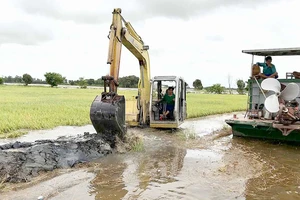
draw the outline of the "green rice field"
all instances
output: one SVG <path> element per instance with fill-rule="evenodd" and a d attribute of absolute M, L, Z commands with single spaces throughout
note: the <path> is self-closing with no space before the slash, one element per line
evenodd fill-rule
<path fill-rule="evenodd" d="M 5 86 L 0 86 L 0 137 L 15 137 L 25 133 L 29 130 L 33 130 L 53 128 L 57 126 L 66 125 L 80 125 L 91 124 L 89 116 L 89 112 L 90 106 L 96 95 L 100 94 L 103 91 L 99 89 L 71 89 L 61 88 L 39 87 L 11 86 Z M 187 93 L 187 100 L 188 118 L 195 118 L 215 114 L 219 114 L 237 111 L 245 110 L 247 97 L 246 95 L 225 95 L 203 94 L 199 94 Z M 133 100 L 137 92 L 133 90 L 119 90 L 119 94 L 123 94 L 129 100 Z"/>

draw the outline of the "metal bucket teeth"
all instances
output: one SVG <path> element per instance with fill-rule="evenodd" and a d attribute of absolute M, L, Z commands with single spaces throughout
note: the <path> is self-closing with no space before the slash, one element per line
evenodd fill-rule
<path fill-rule="evenodd" d="M 98 95 L 94 100 L 91 106 L 90 113 L 90 118 L 94 127 L 98 134 L 99 133 L 108 133 L 117 135 L 122 136 L 124 135 L 126 131 L 125 122 L 125 100 L 124 96 L 115 95 L 112 99 L 107 99 L 102 96 Z"/>

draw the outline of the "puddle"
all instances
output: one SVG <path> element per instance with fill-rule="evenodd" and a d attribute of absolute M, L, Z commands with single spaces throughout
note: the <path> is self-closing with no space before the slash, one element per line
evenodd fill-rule
<path fill-rule="evenodd" d="M 55 128 L 51 129 L 43 130 L 37 130 L 31 131 L 27 134 L 17 138 L 1 139 L 0 140 L 0 145 L 5 144 L 11 142 L 19 141 L 22 142 L 33 142 L 36 140 L 52 140 L 62 136 L 72 136 L 81 135 L 85 132 L 95 133 L 95 130 L 92 125 L 87 125 L 85 126 L 59 126 Z"/>
<path fill-rule="evenodd" d="M 204 161 L 211 162 L 216 161 L 221 159 L 222 156 L 211 150 L 207 150 L 205 149 L 203 150 L 187 150 L 187 154 L 186 154 L 185 158 L 189 158 L 193 159 L 192 158 L 200 160 L 206 162 Z"/>
<path fill-rule="evenodd" d="M 213 132 L 221 129 L 225 126 L 229 126 L 225 123 L 225 119 L 232 118 L 233 114 L 223 114 L 225 115 L 213 116 L 205 117 L 197 119 L 193 119 L 187 120 L 183 125 L 182 123 L 181 128 L 186 129 L 187 129 L 194 132 L 196 135 L 200 136 L 204 136 L 209 134 Z M 242 118 L 245 116 L 244 115 L 240 113 L 236 113 L 238 118 Z"/>
<path fill-rule="evenodd" d="M 190 199 L 239 199 L 238 197 L 243 194 L 245 188 L 243 186 L 246 182 L 246 174 L 249 175 L 248 171 L 243 175 L 240 176 L 238 180 L 234 179 L 230 180 L 228 176 L 221 177 L 223 173 L 219 170 L 225 165 L 223 158 L 226 152 L 215 151 L 213 149 L 203 149 L 193 150 L 161 144 L 162 146 L 158 149 L 129 155 L 119 156 L 113 158 L 106 158 L 101 161 L 101 170 L 91 183 L 95 194 L 95 199 Z M 105 184 L 103 180 L 108 184 Z"/>
<path fill-rule="evenodd" d="M 58 176 L 54 178 L 40 183 L 29 188 L 24 189 L 21 193 L 13 191 L 5 194 L 1 194 L 1 200 L 20 200 L 29 199 L 31 200 L 36 199 L 40 196 L 42 196 L 46 199 L 95 199 L 95 195 L 89 195 L 89 188 L 85 186 L 87 186 L 91 180 L 92 181 L 96 174 L 92 173 L 86 172 L 86 170 L 80 170 L 72 172 L 63 174 Z"/>

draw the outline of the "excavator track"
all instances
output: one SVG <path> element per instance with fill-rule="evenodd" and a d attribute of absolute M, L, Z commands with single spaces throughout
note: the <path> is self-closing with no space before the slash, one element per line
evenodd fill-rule
<path fill-rule="evenodd" d="M 103 92 L 102 94 L 97 96 L 92 103 L 90 110 L 90 118 L 93 125 L 97 133 L 102 134 L 107 134 L 113 136 L 118 135 L 122 139 L 126 132 L 125 117 L 125 97 L 121 95 L 110 93 Z"/>

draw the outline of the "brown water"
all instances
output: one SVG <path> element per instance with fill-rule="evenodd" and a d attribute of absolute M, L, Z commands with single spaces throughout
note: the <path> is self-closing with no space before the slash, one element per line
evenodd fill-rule
<path fill-rule="evenodd" d="M 41 195 L 48 199 L 103 199 L 107 200 L 124 199 L 245 199 L 300 199 L 300 171 L 299 166 L 300 152 L 297 146 L 274 144 L 256 140 L 248 140 L 241 138 L 235 138 L 223 132 L 213 132 L 224 127 L 224 120 L 228 115 L 212 117 L 197 120 L 190 120 L 184 124 L 183 129 L 180 133 L 171 133 L 149 129 L 130 129 L 128 131 L 144 135 L 144 151 L 113 155 L 107 157 L 87 166 L 67 171 L 62 169 L 55 177 L 15 191 L 0 194 L 0 199 L 36 199 Z M 185 139 L 194 134 L 200 137 L 194 139 Z"/>
<path fill-rule="evenodd" d="M 90 132 L 94 134 L 95 130 L 92 125 L 85 125 L 87 126 L 82 126 L 78 127 L 74 126 L 60 126 L 52 129 L 46 130 L 37 130 L 29 131 L 29 133 L 18 138 L 16 138 L 0 139 L 0 145 L 6 143 L 18 141 L 23 142 L 33 142 L 36 140 L 45 140 L 50 139 L 48 140 L 56 139 L 61 136 L 70 136 L 81 135 L 85 132 Z"/>

